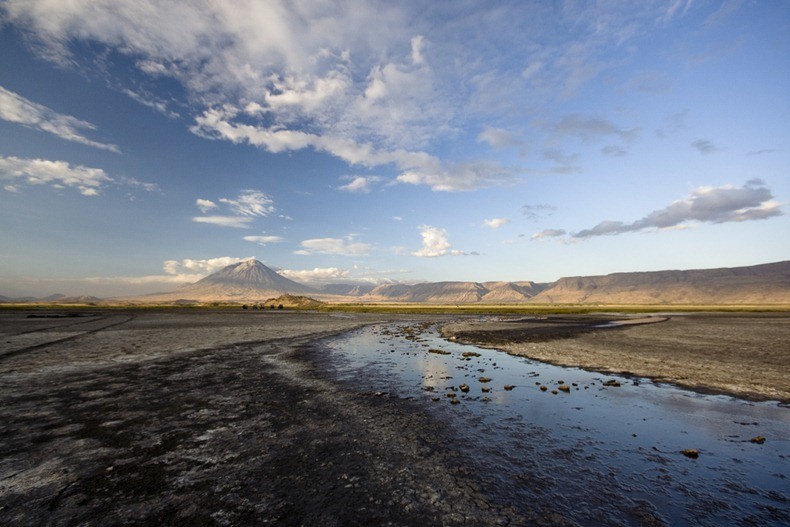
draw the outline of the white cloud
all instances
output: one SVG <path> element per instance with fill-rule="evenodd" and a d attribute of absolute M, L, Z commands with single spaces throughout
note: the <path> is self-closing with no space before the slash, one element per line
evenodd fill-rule
<path fill-rule="evenodd" d="M 349 271 L 333 267 L 328 268 L 315 268 L 311 270 L 282 270 L 278 271 L 279 274 L 288 278 L 299 282 L 315 284 L 320 283 L 331 283 L 340 280 L 346 279 L 349 275 Z"/>
<path fill-rule="evenodd" d="M 381 178 L 376 176 L 346 176 L 342 178 L 350 182 L 339 187 L 340 190 L 356 193 L 370 193 L 374 184 L 381 182 Z"/>
<path fill-rule="evenodd" d="M 491 219 L 485 219 L 483 222 L 483 226 L 487 227 L 491 229 L 497 229 L 501 227 L 510 222 L 510 220 L 506 218 L 493 218 Z"/>
<path fill-rule="evenodd" d="M 62 139 L 87 145 L 93 147 L 120 153 L 118 146 L 94 141 L 84 136 L 79 130 L 96 130 L 96 126 L 90 123 L 65 114 L 61 114 L 45 106 L 33 102 L 0 86 L 0 119 L 54 134 Z"/>
<path fill-rule="evenodd" d="M 700 187 L 691 192 L 686 198 L 676 201 L 664 208 L 653 211 L 641 219 L 631 223 L 608 220 L 602 222 L 591 228 L 572 234 L 572 238 L 581 239 L 604 235 L 614 235 L 651 229 L 665 230 L 687 225 L 691 222 L 710 223 L 716 224 L 766 219 L 782 215 L 782 205 L 773 199 L 773 194 L 762 180 L 754 179 L 739 187 L 728 185 L 717 187 Z"/>
<path fill-rule="evenodd" d="M 208 2 L 133 0 L 96 1 L 4 0 L 4 22 L 25 33 L 41 56 L 65 66 L 93 60 L 85 50 L 96 48 L 107 62 L 114 53 L 128 58 L 144 80 L 173 81 L 182 85 L 195 123 L 191 130 L 205 137 L 254 145 L 275 153 L 311 148 L 355 165 L 370 167 L 393 164 L 402 183 L 426 185 L 437 191 L 457 191 L 510 183 L 524 171 L 464 157 L 438 158 L 431 150 L 469 130 L 483 130 L 478 139 L 493 146 L 514 146 L 519 140 L 506 132 L 509 123 L 538 108 L 579 93 L 584 84 L 610 68 L 620 67 L 637 39 L 656 31 L 656 20 L 677 20 L 687 8 L 669 8 L 661 2 L 646 2 L 624 9 L 618 2 L 569 2 L 557 9 L 536 9 L 532 2 L 511 2 L 493 9 L 483 4 L 426 8 L 414 2 L 263 2 L 251 0 Z M 602 136 L 630 140 L 637 131 L 616 126 L 604 119 L 570 118 L 557 124 L 554 132 L 584 138 Z M 139 84 L 124 92 L 159 111 L 169 112 L 166 102 L 152 97 Z"/>
<path fill-rule="evenodd" d="M 197 206 L 201 212 L 205 213 L 212 209 L 216 208 L 217 204 L 210 200 L 199 198 L 195 201 Z"/>
<path fill-rule="evenodd" d="M 311 239 L 305 240 L 300 243 L 302 249 L 295 251 L 295 254 L 303 255 L 320 254 L 325 254 L 351 256 L 366 256 L 371 250 L 373 245 L 354 241 L 351 236 L 346 238 L 327 238 Z"/>
<path fill-rule="evenodd" d="M 246 236 L 242 239 L 264 246 L 269 244 L 278 243 L 285 241 L 283 237 L 277 236 Z"/>
<path fill-rule="evenodd" d="M 248 228 L 254 217 L 265 217 L 277 211 L 274 206 L 273 201 L 269 196 L 258 190 L 248 189 L 242 191 L 235 199 L 221 198 L 217 200 L 226 207 L 234 215 L 217 215 L 193 217 L 191 221 L 235 228 Z M 217 203 L 207 199 L 200 198 L 196 200 L 196 204 L 203 214 L 218 207 Z"/>
<path fill-rule="evenodd" d="M 412 252 L 412 255 L 420 257 L 437 257 L 450 255 L 455 256 L 468 254 L 461 251 L 453 250 L 451 245 L 447 237 L 447 230 L 427 225 L 423 225 L 419 227 L 421 232 L 422 242 L 422 247 L 419 251 Z"/>
<path fill-rule="evenodd" d="M 191 221 L 198 223 L 203 223 L 234 228 L 250 228 L 249 223 L 253 222 L 253 218 L 249 217 L 234 216 L 214 215 L 212 216 L 201 216 L 193 217 Z"/>
<path fill-rule="evenodd" d="M 73 166 L 64 161 L 54 161 L 42 159 L 30 159 L 0 156 L 0 179 L 11 181 L 11 185 L 18 190 L 17 184 L 22 183 L 33 185 L 48 185 L 55 188 L 69 187 L 78 189 L 83 195 L 90 196 L 98 195 L 101 185 L 114 182 L 102 169 L 85 167 L 81 165 Z"/>
<path fill-rule="evenodd" d="M 163 271 L 170 276 L 178 276 L 180 281 L 194 281 L 219 270 L 229 265 L 236 264 L 255 257 L 240 258 L 224 256 L 226 257 L 221 257 L 206 259 L 167 260 L 163 262 Z M 189 280 L 183 280 L 183 276 L 188 276 Z"/>

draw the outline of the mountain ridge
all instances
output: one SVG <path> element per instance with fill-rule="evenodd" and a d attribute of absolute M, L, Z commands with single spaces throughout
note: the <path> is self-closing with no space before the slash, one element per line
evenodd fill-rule
<path fill-rule="evenodd" d="M 168 292 L 116 299 L 136 302 L 173 303 L 229 302 L 234 303 L 257 302 L 286 295 L 308 296 L 325 302 L 462 304 L 708 304 L 790 304 L 790 260 L 750 266 L 706 269 L 621 272 L 602 275 L 564 277 L 554 282 L 540 283 L 529 281 L 498 281 L 476 282 L 450 281 L 409 284 L 400 283 L 379 285 L 335 284 L 313 287 L 288 279 L 253 258 L 228 266 L 193 283 Z M 66 297 L 62 294 L 43 298 L 12 298 L 0 296 L 0 303 L 58 303 L 100 301 L 94 297 Z"/>

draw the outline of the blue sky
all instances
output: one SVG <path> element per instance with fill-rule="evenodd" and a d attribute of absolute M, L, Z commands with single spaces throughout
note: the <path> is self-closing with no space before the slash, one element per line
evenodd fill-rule
<path fill-rule="evenodd" d="M 467 280 L 554 280 L 562 276 L 749 265 L 790 259 L 790 173 L 790 4 L 782 1 L 436 2 L 114 1 L 0 0 L 0 295 L 91 294 L 106 296 L 167 290 L 252 255 L 290 277 L 308 283 Z"/>

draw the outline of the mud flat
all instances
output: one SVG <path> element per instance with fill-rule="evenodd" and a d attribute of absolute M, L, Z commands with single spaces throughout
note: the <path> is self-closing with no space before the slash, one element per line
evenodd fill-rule
<path fill-rule="evenodd" d="M 113 311 L 80 316 L 27 317 L 30 313 L 0 312 L 0 525 L 27 525 L 564 525 L 570 522 L 549 510 L 520 512 L 489 495 L 479 483 L 469 461 L 452 443 L 442 425 L 415 401 L 350 392 L 325 374 L 312 341 L 377 321 L 414 321 L 416 317 L 279 313 L 154 313 Z"/>
<path fill-rule="evenodd" d="M 442 334 L 446 338 L 502 350 L 512 354 L 558 365 L 611 373 L 623 373 L 675 384 L 701 392 L 726 394 L 753 400 L 777 400 L 784 404 L 790 403 L 790 377 L 787 366 L 790 362 L 790 313 L 699 313 L 658 315 L 651 317 L 632 317 L 609 315 L 556 316 L 457 322 L 443 327 Z"/>

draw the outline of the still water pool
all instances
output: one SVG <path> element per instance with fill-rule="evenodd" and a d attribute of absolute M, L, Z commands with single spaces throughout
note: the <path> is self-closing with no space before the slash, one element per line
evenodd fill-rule
<path fill-rule="evenodd" d="M 564 368 L 441 339 L 437 327 L 424 324 L 394 324 L 368 327 L 322 343 L 331 353 L 334 374 L 340 381 L 385 397 L 412 398 L 425 405 L 453 436 L 453 448 L 461 449 L 473 459 L 486 491 L 508 500 L 517 508 L 557 511 L 583 525 L 653 525 L 657 519 L 672 525 L 790 525 L 790 410 L 773 402 L 756 403 L 725 396 L 704 395 L 642 379 L 613 376 L 571 368 Z"/>

